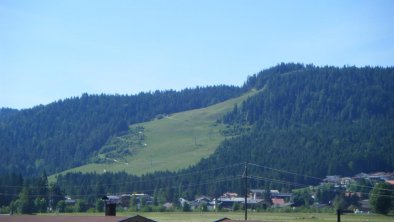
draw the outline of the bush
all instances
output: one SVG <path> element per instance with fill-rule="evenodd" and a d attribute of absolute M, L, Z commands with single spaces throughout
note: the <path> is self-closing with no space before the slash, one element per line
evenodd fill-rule
<path fill-rule="evenodd" d="M 1 207 L 0 208 L 0 214 L 9 214 L 11 212 L 11 208 L 8 206 L 3 206 Z"/>

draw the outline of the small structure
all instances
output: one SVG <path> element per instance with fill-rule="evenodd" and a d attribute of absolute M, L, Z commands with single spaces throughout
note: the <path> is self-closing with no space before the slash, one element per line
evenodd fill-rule
<path fill-rule="evenodd" d="M 139 215 L 137 215 L 123 220 L 118 221 L 120 222 L 157 222 L 153 220 Z"/>
<path fill-rule="evenodd" d="M 72 205 L 72 206 L 76 204 L 76 200 L 71 198 L 67 196 L 66 195 L 65 200 L 66 205 Z"/>
<path fill-rule="evenodd" d="M 231 220 L 230 218 L 225 217 L 218 220 L 212 222 L 223 222 Z"/>
<path fill-rule="evenodd" d="M 105 196 L 101 198 L 104 202 L 105 210 L 105 216 L 116 216 L 116 205 L 120 202 L 120 198 L 117 196 Z"/>
<path fill-rule="evenodd" d="M 225 217 L 225 218 L 220 219 L 213 222 L 263 222 L 265 221 L 253 220 L 232 220 L 228 218 Z"/>
<path fill-rule="evenodd" d="M 169 202 L 167 202 L 162 205 L 166 210 L 168 210 L 173 208 L 173 204 Z"/>

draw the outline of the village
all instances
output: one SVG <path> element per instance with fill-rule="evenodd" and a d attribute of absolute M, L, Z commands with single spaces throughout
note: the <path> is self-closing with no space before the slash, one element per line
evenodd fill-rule
<path fill-rule="evenodd" d="M 142 193 L 129 193 L 114 195 L 106 195 L 103 199 L 107 207 L 111 206 L 110 214 L 116 214 L 116 211 L 121 211 L 150 212 L 159 209 L 159 211 L 174 211 L 178 210 L 186 212 L 195 211 L 236 211 L 243 210 L 246 199 L 248 209 L 252 211 L 259 211 L 281 209 L 279 208 L 295 211 L 301 210 L 306 208 L 323 209 L 329 209 L 333 210 L 340 208 L 345 212 L 358 214 L 371 212 L 371 207 L 369 204 L 369 193 L 375 184 L 385 182 L 394 185 L 394 172 L 378 172 L 374 173 L 361 173 L 357 174 L 352 177 L 342 177 L 338 175 L 334 175 L 326 176 L 319 185 L 306 187 L 295 189 L 291 192 L 283 192 L 273 189 L 248 189 L 248 193 L 247 198 L 242 194 L 235 193 L 230 191 L 226 192 L 219 197 L 199 196 L 192 200 L 188 200 L 180 196 L 177 203 L 166 202 L 157 208 L 152 208 L 156 204 L 153 195 Z M 67 196 L 65 201 L 68 206 L 72 207 L 77 201 Z"/>

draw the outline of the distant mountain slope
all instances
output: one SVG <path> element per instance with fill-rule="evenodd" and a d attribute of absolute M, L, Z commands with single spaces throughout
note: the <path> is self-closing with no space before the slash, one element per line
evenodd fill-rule
<path fill-rule="evenodd" d="M 0 127 L 0 173 L 8 171 L 17 172 L 28 175 L 38 175 L 44 168 L 49 174 L 85 164 L 101 146 L 105 144 L 109 138 L 128 129 L 128 125 L 153 119 L 158 115 L 205 107 L 240 95 L 243 91 L 242 88 L 230 86 L 214 86 L 212 87 L 201 87 L 179 91 L 158 91 L 151 93 L 142 93 L 130 96 L 116 95 L 89 95 L 85 94 L 80 97 L 61 100 L 45 106 L 40 106 L 15 112 L 11 110 L 2 109 Z"/>
<path fill-rule="evenodd" d="M 383 171 L 394 171 L 394 68 L 319 67 L 296 64 L 282 64 L 251 77 L 247 83 L 252 87 L 262 88 L 261 92 L 250 98 L 240 107 L 234 109 L 223 118 L 224 123 L 235 125 L 252 125 L 251 131 L 222 145 L 208 161 L 203 163 L 204 167 L 220 162 L 235 163 L 249 161 L 263 165 L 307 175 L 321 177 L 332 174 L 353 175 L 360 172 Z M 304 178 L 298 178 L 299 182 L 314 182 Z M 295 180 L 294 175 L 283 179 Z M 271 172 L 271 176 L 279 174 Z"/>
<path fill-rule="evenodd" d="M 186 168 L 195 164 L 203 158 L 208 158 L 225 138 L 226 126 L 217 122 L 223 115 L 232 110 L 234 105 L 239 105 L 249 97 L 254 95 L 257 91 L 252 91 L 239 97 L 207 107 L 163 116 L 151 121 L 132 125 L 128 133 L 118 137 L 114 137 L 97 152 L 93 159 L 97 163 L 92 163 L 65 171 L 68 172 L 95 172 L 99 173 L 124 171 L 136 175 L 140 175 L 165 170 L 174 171 Z"/>
<path fill-rule="evenodd" d="M 394 171 L 394 68 L 366 67 L 361 68 L 351 67 L 317 67 L 312 65 L 292 64 L 280 64 L 250 77 L 244 86 L 245 90 L 257 88 L 258 92 L 242 103 L 233 107 L 232 111 L 223 116 L 222 122 L 239 135 L 223 141 L 213 154 L 187 169 L 175 172 L 157 172 L 138 177 L 120 173 L 114 174 L 108 173 L 103 175 L 74 173 L 60 176 L 57 183 L 66 188 L 78 183 L 95 184 L 101 181 L 121 180 L 120 185 L 110 187 L 107 191 L 115 193 L 123 190 L 140 191 L 155 191 L 159 188 L 167 191 L 171 197 L 193 198 L 197 195 L 206 195 L 217 196 L 227 191 L 242 192 L 243 184 L 239 179 L 243 172 L 243 163 L 248 162 L 252 163 L 248 169 L 250 177 L 249 185 L 252 189 L 265 187 L 289 189 L 296 187 L 319 183 L 321 178 L 329 174 L 351 175 L 361 172 L 384 171 Z M 94 190 L 81 190 L 80 192 L 94 193 Z M 77 192 L 70 188 L 68 192 Z"/>

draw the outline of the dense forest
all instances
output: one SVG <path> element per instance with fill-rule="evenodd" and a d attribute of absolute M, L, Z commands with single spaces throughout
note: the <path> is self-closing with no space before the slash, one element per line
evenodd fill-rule
<path fill-rule="evenodd" d="M 289 190 L 300 185 L 317 184 L 327 175 L 336 174 L 348 176 L 361 172 L 386 171 L 394 171 L 394 68 L 319 67 L 299 64 L 282 64 L 249 77 L 244 86 L 245 90 L 255 88 L 261 91 L 243 103 L 241 107 L 234 106 L 234 110 L 218 120 L 227 124 L 228 131 L 236 136 L 223 142 L 212 156 L 202 160 L 196 165 L 176 173 L 159 172 L 138 178 L 131 177 L 120 183 L 126 187 L 111 186 L 110 192 L 129 191 L 153 192 L 159 189 L 170 189 L 188 198 L 200 194 L 216 196 L 226 191 L 242 192 L 243 184 L 241 178 L 243 171 L 243 163 L 248 162 L 252 164 L 249 168 L 250 174 L 256 178 L 251 180 L 251 187 L 274 187 L 280 189 Z M 109 175 L 69 174 L 58 178 L 59 185 L 68 188 L 74 183 L 85 182 L 93 185 Z M 114 175 L 113 182 L 125 177 Z M 113 184 L 109 178 L 105 184 Z"/>
<path fill-rule="evenodd" d="M 50 167 L 47 171 L 53 172 L 83 163 L 90 152 L 104 143 L 109 136 L 122 131 L 131 123 L 148 120 L 162 113 L 170 113 L 209 105 L 238 95 L 249 90 L 259 90 L 256 94 L 218 120 L 228 127 L 222 132 L 232 136 L 224 141 L 210 157 L 201 160 L 197 165 L 175 172 L 156 172 L 139 177 L 122 173 L 87 174 L 73 173 L 58 176 L 55 186 L 64 192 L 77 198 L 83 198 L 87 203 L 94 204 L 98 196 L 108 193 L 121 193 L 144 192 L 152 195 L 161 202 L 177 202 L 177 198 L 182 197 L 191 199 L 198 195 L 208 195 L 214 197 L 228 191 L 242 193 L 244 169 L 247 165 L 251 188 L 272 188 L 288 191 L 294 188 L 317 184 L 327 175 L 336 174 L 350 176 L 360 172 L 394 171 L 394 68 L 368 67 L 321 67 L 292 63 L 278 65 L 249 77 L 243 87 L 211 87 L 177 92 L 171 91 L 142 94 L 134 96 L 96 96 L 88 95 L 17 112 L 10 110 L 0 112 L 1 124 L 1 149 L 6 155 L 1 156 L 2 167 L 20 173 L 40 172 L 39 169 Z M 57 166 L 58 161 L 65 162 L 65 166 Z M 32 152 L 31 156 L 23 152 Z M 14 155 L 12 149 L 18 151 Z"/>
<path fill-rule="evenodd" d="M 160 114 L 167 114 L 204 107 L 238 96 L 243 93 L 243 88 L 232 86 L 214 86 L 210 87 L 200 87 L 179 91 L 158 91 L 129 96 L 125 95 L 92 95 L 84 94 L 80 97 L 72 98 L 58 101 L 45 106 L 43 105 L 19 111 L 11 109 L 0 109 L 0 167 L 0 172 L 16 172 L 31 176 L 37 175 L 45 169 L 50 174 L 81 165 L 86 163 L 95 151 L 99 150 L 104 143 L 112 136 L 116 135 L 128 129 L 128 125 L 153 119 Z"/>
<path fill-rule="evenodd" d="M 323 67 L 305 66 L 298 64 L 291 64 L 278 66 L 251 77 L 247 83 L 248 87 L 256 87 L 262 90 L 259 94 L 249 99 L 240 108 L 236 107 L 222 119 L 225 122 L 239 128 L 246 125 L 252 126 L 251 132 L 232 141 L 236 144 L 217 150 L 228 156 L 223 159 L 235 157 L 240 161 L 249 161 L 316 176 L 322 176 L 331 174 L 352 175 L 359 172 L 384 171 L 394 170 L 394 70 L 390 68 Z M 244 153 L 243 157 L 234 154 L 239 152 Z"/>

